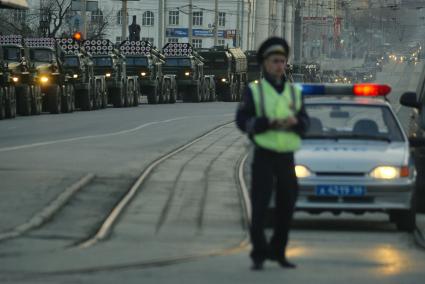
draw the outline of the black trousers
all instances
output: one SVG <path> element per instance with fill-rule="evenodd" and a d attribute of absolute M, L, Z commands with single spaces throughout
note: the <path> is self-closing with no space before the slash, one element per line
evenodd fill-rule
<path fill-rule="evenodd" d="M 294 153 L 279 153 L 256 147 L 254 154 L 254 158 L 252 166 L 251 194 L 252 212 L 252 221 L 250 231 L 250 235 L 253 248 L 251 254 L 251 258 L 255 261 L 264 261 L 267 257 L 271 255 L 277 258 L 285 258 L 285 252 L 288 241 L 288 236 L 296 201 L 298 194 L 298 185 L 294 165 Z M 273 235 L 269 243 L 266 239 L 264 231 L 266 218 L 269 205 L 273 190 L 275 191 L 275 218 Z"/>

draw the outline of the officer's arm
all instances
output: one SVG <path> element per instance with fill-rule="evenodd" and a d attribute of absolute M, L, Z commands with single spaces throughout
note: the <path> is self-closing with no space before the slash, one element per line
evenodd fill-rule
<path fill-rule="evenodd" d="M 298 134 L 298 135 L 303 136 L 308 129 L 310 124 L 309 116 L 308 115 L 305 108 L 304 101 L 303 99 L 302 104 L 302 106 L 300 110 L 297 114 L 296 116 L 298 123 L 291 128 L 291 130 Z"/>
<path fill-rule="evenodd" d="M 247 134 L 251 135 L 264 132 L 269 129 L 269 120 L 265 117 L 256 117 L 256 111 L 252 93 L 250 88 L 248 86 L 244 91 L 243 98 L 242 102 L 239 104 L 236 115 L 236 123 L 239 129 Z"/>

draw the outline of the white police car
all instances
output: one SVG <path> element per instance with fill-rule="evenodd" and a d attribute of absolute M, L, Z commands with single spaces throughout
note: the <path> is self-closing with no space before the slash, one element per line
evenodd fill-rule
<path fill-rule="evenodd" d="M 410 152 L 409 141 L 390 105 L 384 97 L 392 90 L 389 86 L 372 84 L 346 85 L 301 85 L 307 111 L 311 119 L 311 125 L 303 140 L 302 149 L 296 153 L 296 173 L 299 181 L 300 189 L 296 209 L 316 213 L 328 211 L 338 214 L 344 211 L 359 213 L 370 211 L 383 211 L 389 213 L 391 221 L 395 222 L 399 230 L 412 231 L 415 227 L 415 189 L 416 171 Z"/>

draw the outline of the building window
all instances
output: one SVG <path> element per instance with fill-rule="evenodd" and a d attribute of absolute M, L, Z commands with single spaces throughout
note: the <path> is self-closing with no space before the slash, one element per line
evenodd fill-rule
<path fill-rule="evenodd" d="M 141 40 L 143 41 L 147 41 L 151 43 L 154 43 L 154 38 L 150 37 L 142 37 Z"/>
<path fill-rule="evenodd" d="M 192 44 L 194 48 L 202 48 L 202 39 L 192 39 Z"/>
<path fill-rule="evenodd" d="M 26 12 L 28 11 L 24 10 L 13 10 L 13 21 L 16 23 L 21 23 L 25 22 L 26 18 Z"/>
<path fill-rule="evenodd" d="M 121 25 L 122 23 L 122 12 L 120 9 L 117 14 L 117 25 Z M 127 20 L 129 16 L 127 12 Z"/>
<path fill-rule="evenodd" d="M 193 12 L 193 25 L 196 26 L 202 26 L 203 24 L 203 12 L 201 11 L 199 12 Z"/>
<path fill-rule="evenodd" d="M 222 27 L 224 27 L 226 22 L 226 13 L 224 12 L 219 12 L 218 17 L 218 25 Z"/>
<path fill-rule="evenodd" d="M 171 43 L 178 43 L 178 41 L 179 43 L 178 38 L 168 38 L 168 42 Z"/>
<path fill-rule="evenodd" d="M 92 12 L 91 17 L 92 24 L 93 23 L 98 24 L 102 24 L 103 22 L 103 12 L 99 9 L 97 10 Z"/>
<path fill-rule="evenodd" d="M 154 13 L 150 11 L 147 11 L 143 13 L 142 18 L 142 25 L 145 26 L 153 26 L 154 24 Z"/>
<path fill-rule="evenodd" d="M 179 25 L 179 11 L 169 11 L 169 25 Z"/>
<path fill-rule="evenodd" d="M 218 45 L 220 46 L 224 46 L 225 44 L 225 40 L 223 39 L 218 39 Z"/>
<path fill-rule="evenodd" d="M 117 36 L 116 39 L 116 43 L 121 43 L 122 42 L 121 37 L 122 36 Z"/>

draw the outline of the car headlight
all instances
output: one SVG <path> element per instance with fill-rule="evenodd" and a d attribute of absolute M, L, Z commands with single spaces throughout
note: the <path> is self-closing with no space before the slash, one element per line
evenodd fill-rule
<path fill-rule="evenodd" d="M 190 72 L 185 72 L 184 75 L 186 76 L 190 76 Z"/>
<path fill-rule="evenodd" d="M 374 169 L 370 172 L 370 176 L 373 178 L 378 179 L 394 179 L 402 177 L 408 177 L 409 175 L 409 169 L 406 165 L 406 167 L 383 166 L 379 166 Z"/>
<path fill-rule="evenodd" d="M 308 177 L 312 175 L 311 171 L 306 167 L 302 165 L 296 165 L 295 167 L 295 171 L 297 178 L 304 178 Z"/>
<path fill-rule="evenodd" d="M 111 77 L 111 73 L 107 73 L 104 75 L 108 78 Z"/>
<path fill-rule="evenodd" d="M 221 81 L 223 82 L 227 82 L 227 79 L 226 78 L 222 78 Z"/>
<path fill-rule="evenodd" d="M 78 78 L 78 74 L 73 74 L 73 78 L 76 79 Z"/>
<path fill-rule="evenodd" d="M 12 77 L 12 81 L 15 83 L 17 83 L 19 81 L 19 77 Z"/>
<path fill-rule="evenodd" d="M 45 76 L 43 76 L 40 78 L 40 82 L 42 83 L 46 83 L 49 82 L 49 77 Z"/>
<path fill-rule="evenodd" d="M 141 76 L 146 76 L 146 72 L 141 72 Z"/>

